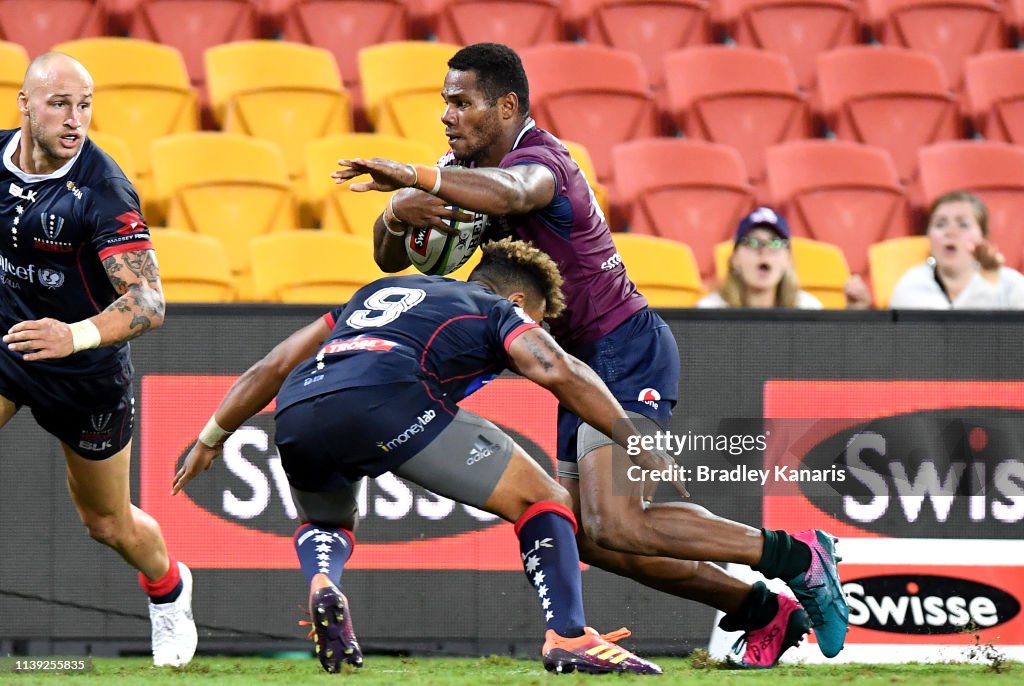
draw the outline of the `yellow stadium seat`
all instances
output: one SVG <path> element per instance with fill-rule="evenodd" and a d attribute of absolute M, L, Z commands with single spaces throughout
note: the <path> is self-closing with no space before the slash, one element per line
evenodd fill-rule
<path fill-rule="evenodd" d="M 125 139 L 131 149 L 137 172 L 135 183 L 141 197 L 152 198 L 150 146 L 157 137 L 198 130 L 197 100 L 189 79 L 181 53 L 174 48 L 146 41 L 124 38 L 89 38 L 55 45 L 53 50 L 67 53 L 81 62 L 90 72 L 94 80 L 94 99 L 92 126 L 96 131 L 116 134 Z M 155 209 L 147 206 L 146 213 L 151 215 Z"/>
<path fill-rule="evenodd" d="M 597 180 L 597 175 L 590 155 L 585 146 L 576 142 L 561 140 L 562 144 L 568 149 L 572 158 L 585 174 L 590 186 L 601 209 L 606 218 L 608 217 L 608 189 Z"/>
<path fill-rule="evenodd" d="M 378 268 L 373 258 L 372 241 L 366 237 L 312 230 L 302 230 L 264 236 L 253 239 L 250 246 L 252 263 L 253 293 L 255 299 L 274 302 L 336 304 L 347 302 L 354 292 L 368 283 L 387 275 Z"/>
<path fill-rule="evenodd" d="M 448 70 L 447 62 L 460 47 L 456 45 L 418 41 L 398 41 L 367 47 L 359 51 L 359 69 L 367 115 L 376 132 L 397 135 L 426 143 L 436 155 L 435 159 L 449 149 L 444 134 L 444 126 L 440 121 L 445 106 L 439 95 Z"/>
<path fill-rule="evenodd" d="M 230 268 L 228 255 L 223 245 L 213 237 L 176 229 L 152 229 L 151 237 L 157 257 L 165 299 L 169 302 L 229 302 L 235 300 L 235 287 Z"/>
<path fill-rule="evenodd" d="M 253 237 L 274 231 L 294 229 L 297 225 L 295 202 L 282 155 L 274 143 L 237 134 L 204 132 L 166 137 L 155 142 L 152 151 L 156 192 L 168 201 L 168 224 L 219 238 L 228 250 L 232 269 L 239 282 L 239 289 L 243 297 L 248 293 L 249 241 Z"/>
<path fill-rule="evenodd" d="M 892 293 L 900 278 L 912 267 L 925 262 L 930 253 L 930 240 L 923 235 L 886 240 L 872 245 L 868 248 L 868 259 L 874 303 L 877 308 L 888 308 Z"/>
<path fill-rule="evenodd" d="M 683 243 L 652 236 L 616 233 L 612 237 L 629 275 L 641 293 L 646 296 L 652 307 L 693 307 L 704 293 L 699 270 L 692 250 Z"/>
<path fill-rule="evenodd" d="M 224 131 L 245 134 L 273 141 L 284 155 L 291 178 L 298 181 L 305 172 L 304 147 L 306 142 L 320 137 L 352 131 L 352 114 L 349 94 L 343 87 L 337 64 L 332 53 L 322 48 L 276 40 L 253 40 L 218 45 L 205 50 L 205 60 L 209 93 L 214 115 Z"/>
<path fill-rule="evenodd" d="M 115 161 L 130 181 L 134 181 L 137 177 L 137 168 L 134 155 L 127 141 L 120 136 L 112 133 L 90 130 L 88 137 Z"/>
<path fill-rule="evenodd" d="M 847 303 L 844 288 L 851 275 L 845 255 L 839 247 L 830 243 L 794 236 L 790 241 L 794 268 L 799 287 L 817 298 L 826 309 L 846 309 Z M 733 241 L 726 241 L 717 244 L 714 251 L 716 275 L 719 284 L 724 283 L 729 269 L 729 260 L 733 251 Z"/>
<path fill-rule="evenodd" d="M 5 118 L 0 124 L 1 128 L 15 128 L 20 126 L 21 115 L 18 109 L 13 106 L 17 101 L 17 95 L 20 90 L 29 62 L 28 54 L 23 46 L 14 42 L 0 41 L 0 100 L 8 105 L 3 113 Z"/>
<path fill-rule="evenodd" d="M 338 231 L 372 237 L 374 221 L 387 204 L 391 194 L 375 192 L 356 193 L 349 190 L 349 184 L 337 185 L 329 174 L 337 168 L 337 159 L 382 157 L 408 163 L 430 164 L 438 159 L 428 147 L 420 142 L 384 134 L 353 133 L 343 134 L 308 142 L 305 149 L 306 177 L 308 186 L 307 197 L 314 209 L 314 215 L 321 217 L 321 227 L 328 231 Z M 370 178 L 361 176 L 357 181 Z"/>

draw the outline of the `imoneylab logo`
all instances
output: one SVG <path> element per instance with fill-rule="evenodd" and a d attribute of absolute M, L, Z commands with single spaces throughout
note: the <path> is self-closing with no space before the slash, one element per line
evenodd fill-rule
<path fill-rule="evenodd" d="M 380 440 L 377 444 L 383 452 L 388 452 L 393 449 L 406 443 L 409 439 L 425 430 L 425 428 L 436 416 L 436 411 L 428 409 L 412 424 L 401 433 L 386 442 Z"/>

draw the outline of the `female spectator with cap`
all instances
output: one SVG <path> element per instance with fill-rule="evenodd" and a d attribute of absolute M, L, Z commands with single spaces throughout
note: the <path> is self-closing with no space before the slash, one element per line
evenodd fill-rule
<path fill-rule="evenodd" d="M 927 232 L 931 250 L 927 261 L 908 270 L 896 285 L 890 303 L 891 308 L 920 309 L 1024 309 L 1024 275 L 1015 270 L 1005 267 L 1003 255 L 993 243 L 987 240 L 987 208 L 978 197 L 968 192 L 956 191 L 940 196 L 931 207 Z"/>
<path fill-rule="evenodd" d="M 786 220 L 770 208 L 759 207 L 743 218 L 738 226 L 727 278 L 720 290 L 705 297 L 696 304 L 700 308 L 724 308 L 729 307 L 822 309 L 822 303 L 811 294 L 799 289 L 789 247 L 790 231 Z"/>

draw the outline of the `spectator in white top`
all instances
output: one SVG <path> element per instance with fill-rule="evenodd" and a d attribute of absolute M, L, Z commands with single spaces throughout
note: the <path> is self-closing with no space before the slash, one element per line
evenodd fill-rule
<path fill-rule="evenodd" d="M 728 277 L 720 290 L 705 297 L 696 304 L 700 308 L 724 308 L 728 307 L 822 309 L 822 303 L 811 294 L 799 289 L 790 251 L 790 228 L 783 217 L 768 207 L 759 207 L 742 219 L 737 230 L 733 252 L 730 258 Z"/>
<path fill-rule="evenodd" d="M 987 208 L 978 197 L 968 192 L 958 191 L 945 194 L 935 201 L 930 211 L 927 233 L 931 246 L 930 256 L 926 262 L 908 270 L 896 285 L 890 303 L 891 308 L 919 309 L 1024 309 L 1024 275 L 1015 270 L 1005 267 L 1003 255 L 994 244 L 987 239 Z"/>

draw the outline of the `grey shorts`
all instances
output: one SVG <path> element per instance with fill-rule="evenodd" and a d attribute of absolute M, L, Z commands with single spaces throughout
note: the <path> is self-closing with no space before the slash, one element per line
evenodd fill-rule
<path fill-rule="evenodd" d="M 395 475 L 424 487 L 434 493 L 481 509 L 495 489 L 510 462 L 514 445 L 512 439 L 490 421 L 460 408 L 451 423 L 424 449 L 392 471 Z M 326 525 L 346 526 L 356 514 L 359 481 L 330 492 L 312 493 L 292 489 L 293 498 L 303 520 Z"/>
<path fill-rule="evenodd" d="M 595 450 L 602 447 L 616 444 L 612 439 L 588 424 L 582 423 L 578 431 L 576 443 L 577 447 L 577 461 L 568 461 L 559 459 L 557 463 L 557 474 L 560 479 L 565 478 L 579 480 L 579 474 L 578 461 Z M 651 420 L 643 415 L 626 409 L 626 414 L 633 419 L 638 429 L 642 432 L 651 425 Z"/>

